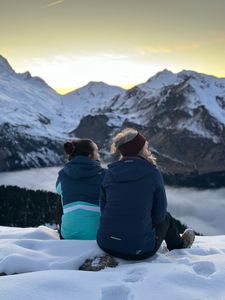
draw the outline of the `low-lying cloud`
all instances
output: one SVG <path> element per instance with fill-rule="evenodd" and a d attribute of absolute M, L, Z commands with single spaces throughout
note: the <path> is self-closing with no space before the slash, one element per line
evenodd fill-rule
<path fill-rule="evenodd" d="M 166 186 L 166 190 L 168 202 L 168 211 L 176 218 L 190 227 L 194 228 L 196 231 L 205 235 L 225 235 L 225 220 L 224 216 L 225 208 L 225 188 L 214 190 L 205 190 L 201 191 L 193 188 L 174 188 Z M 14 185 L 35 190 L 40 189 L 55 192 L 55 184 L 59 171 L 62 167 L 50 167 L 52 168 L 33 169 L 26 171 L 0 173 L 0 185 Z"/>
<path fill-rule="evenodd" d="M 189 226 L 194 228 L 197 231 L 203 234 L 210 235 L 221 235 L 225 234 L 225 220 L 224 216 L 225 208 L 225 188 L 214 190 L 207 190 L 201 191 L 196 189 L 188 188 L 176 188 L 166 187 L 168 202 L 168 210 L 173 216 Z"/>

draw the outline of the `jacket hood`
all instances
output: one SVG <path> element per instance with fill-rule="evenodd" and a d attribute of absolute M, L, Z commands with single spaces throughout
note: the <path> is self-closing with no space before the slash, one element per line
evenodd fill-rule
<path fill-rule="evenodd" d="M 82 179 L 95 176 L 97 173 L 101 172 L 102 168 L 100 162 L 98 161 L 93 161 L 90 159 L 84 156 L 75 156 L 77 157 L 73 157 L 69 162 L 67 162 L 64 168 L 64 172 L 69 176 L 78 179 Z"/>
<path fill-rule="evenodd" d="M 147 161 L 137 157 L 137 159 L 133 158 L 129 158 L 127 155 L 126 159 L 108 165 L 109 172 L 111 172 L 114 177 L 118 182 L 135 181 L 145 176 L 150 173 L 156 169 L 156 166 Z"/>

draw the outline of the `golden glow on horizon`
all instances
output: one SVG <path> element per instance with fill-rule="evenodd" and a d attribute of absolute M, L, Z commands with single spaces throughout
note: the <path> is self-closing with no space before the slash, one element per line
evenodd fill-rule
<path fill-rule="evenodd" d="M 121 85 L 120 87 L 126 90 L 130 89 L 139 84 L 141 83 L 138 83 L 136 84 L 135 84 Z"/>
<path fill-rule="evenodd" d="M 64 95 L 75 90 L 81 88 L 79 87 L 71 87 L 69 88 L 54 88 L 54 90 L 58 93 L 62 95 Z"/>

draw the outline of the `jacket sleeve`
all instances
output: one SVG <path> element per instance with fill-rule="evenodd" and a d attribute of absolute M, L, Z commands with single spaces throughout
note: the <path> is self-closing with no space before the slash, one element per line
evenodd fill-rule
<path fill-rule="evenodd" d="M 153 224 L 158 224 L 162 222 L 165 218 L 167 213 L 167 200 L 164 185 L 163 179 L 161 174 L 159 170 L 157 168 L 156 183 L 156 190 L 154 196 L 154 200 L 152 210 L 152 220 Z"/>
<path fill-rule="evenodd" d="M 60 196 L 62 193 L 61 184 L 60 180 L 60 176 L 58 176 L 56 183 L 56 191 Z"/>
<path fill-rule="evenodd" d="M 100 190 L 100 209 L 101 213 L 103 212 L 106 202 L 106 194 L 105 190 L 103 186 L 103 182 L 102 182 Z M 102 168 L 102 180 L 104 180 L 105 176 L 108 171 L 108 169 Z"/>
<path fill-rule="evenodd" d="M 104 188 L 102 184 L 101 186 L 100 199 L 100 210 L 102 215 L 103 212 L 105 207 L 106 201 L 106 193 Z"/>

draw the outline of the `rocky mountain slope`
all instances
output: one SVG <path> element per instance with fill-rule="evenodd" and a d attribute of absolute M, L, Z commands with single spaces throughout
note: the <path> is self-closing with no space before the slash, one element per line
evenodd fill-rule
<path fill-rule="evenodd" d="M 64 163 L 65 159 L 62 149 L 62 143 L 69 138 L 69 132 L 78 126 L 79 122 L 82 117 L 90 112 L 92 108 L 110 99 L 118 93 L 124 90 L 122 88 L 109 86 L 103 83 L 90 83 L 86 86 L 64 96 L 58 94 L 39 77 L 32 77 L 30 73 L 17 74 L 8 63 L 6 59 L 0 56 L 0 109 L 1 113 L 0 118 L 0 171 L 24 169 L 32 167 L 41 167 L 58 165 Z"/>
<path fill-rule="evenodd" d="M 165 70 L 158 73 L 146 82 L 112 98 L 103 108 L 95 109 L 90 116 L 84 117 L 74 132 L 77 136 L 88 136 L 92 138 L 107 150 L 114 134 L 122 128 L 135 127 L 148 138 L 151 151 L 158 157 L 158 164 L 163 174 L 166 184 L 205 187 L 217 187 L 225 185 L 225 80 L 191 71 L 183 71 L 177 74 Z M 94 129 L 90 124 L 95 124 Z"/>
<path fill-rule="evenodd" d="M 156 74 L 146 82 L 126 91 L 118 87 L 110 86 L 102 82 L 91 82 L 84 87 L 63 96 L 59 95 L 40 78 L 31 76 L 29 72 L 22 74 L 16 74 L 6 60 L 0 56 L 0 106 L 1 110 L 0 125 L 0 171 L 36 167 L 57 165 L 63 162 L 62 143 L 69 138 L 80 137 L 90 137 L 98 144 L 103 160 L 110 161 L 119 157 L 110 157 L 109 149 L 114 136 L 122 129 L 128 127 L 136 128 L 145 135 L 149 142 L 151 151 L 157 156 L 158 164 L 163 174 L 165 183 L 179 186 L 219 187 L 225 185 L 225 79 L 201 74 L 191 71 L 183 71 L 177 74 L 165 70 Z"/>
<path fill-rule="evenodd" d="M 29 72 L 21 74 L 16 74 L 6 60 L 0 55 L 0 108 L 1 112 L 0 123 L 0 171 L 7 170 L 12 170 L 24 168 L 45 166 L 58 164 L 62 162 L 62 151 L 58 145 L 58 141 L 62 140 L 61 131 L 63 120 L 61 113 L 62 101 L 59 95 L 40 78 L 31 76 Z"/>

